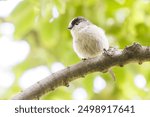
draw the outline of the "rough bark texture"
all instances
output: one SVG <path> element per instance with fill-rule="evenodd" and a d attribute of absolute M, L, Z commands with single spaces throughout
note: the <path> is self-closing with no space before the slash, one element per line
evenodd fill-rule
<path fill-rule="evenodd" d="M 103 51 L 105 52 L 100 56 L 90 59 L 82 61 L 76 64 L 54 73 L 40 81 L 39 81 L 25 90 L 21 92 L 12 98 L 12 99 L 19 100 L 29 100 L 38 98 L 46 93 L 50 91 L 52 91 L 56 88 L 60 86 L 69 86 L 69 82 L 70 82 L 78 78 L 82 77 L 87 74 L 92 72 L 96 72 L 98 71 L 103 72 L 107 72 L 108 69 L 114 66 L 121 66 L 121 67 L 126 64 L 132 62 L 138 62 L 140 65 L 142 62 L 149 61 L 150 59 L 150 47 L 148 46 L 142 46 L 139 44 L 135 43 L 132 45 L 127 47 L 122 50 L 114 49 L 116 48 L 111 48 L 107 51 Z"/>

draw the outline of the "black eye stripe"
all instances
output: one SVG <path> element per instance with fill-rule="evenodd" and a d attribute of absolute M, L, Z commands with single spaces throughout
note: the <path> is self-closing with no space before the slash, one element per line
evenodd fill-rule
<path fill-rule="evenodd" d="M 80 22 L 87 21 L 85 18 L 79 16 L 79 17 L 74 18 L 71 23 L 72 27 L 74 27 L 74 25 L 78 25 Z"/>
<path fill-rule="evenodd" d="M 76 18 L 72 21 L 72 25 L 79 24 L 80 20 L 81 19 Z"/>

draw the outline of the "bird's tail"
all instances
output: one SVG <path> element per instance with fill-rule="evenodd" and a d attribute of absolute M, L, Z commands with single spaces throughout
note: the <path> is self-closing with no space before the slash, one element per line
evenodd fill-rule
<path fill-rule="evenodd" d="M 114 72 L 113 73 L 112 69 L 109 69 L 108 71 L 111 76 L 115 82 L 116 78 Z"/>

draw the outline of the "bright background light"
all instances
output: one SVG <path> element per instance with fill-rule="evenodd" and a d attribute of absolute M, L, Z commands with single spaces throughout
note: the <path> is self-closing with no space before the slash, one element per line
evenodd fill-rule
<path fill-rule="evenodd" d="M 13 84 L 15 80 L 15 76 L 12 71 L 12 67 L 13 67 L 18 64 L 22 62 L 27 58 L 30 51 L 30 47 L 28 43 L 27 42 L 23 40 L 19 41 L 15 41 L 13 35 L 14 35 L 15 27 L 12 23 L 6 22 L 0 24 L 0 94 L 1 94 L 11 87 Z M 12 11 L 22 0 L 2 0 L 4 1 L 0 1 L 0 16 L 1 18 L 5 18 L 5 17 L 9 16 Z"/>
<path fill-rule="evenodd" d="M 94 85 L 94 89 L 93 89 L 95 93 L 100 93 L 106 86 L 106 82 L 102 77 L 98 76 L 96 76 L 93 83 L 94 83 L 93 87 Z"/>
<path fill-rule="evenodd" d="M 0 32 L 1 36 L 0 39 L 0 74 L 0 87 L 5 87 L 9 88 L 12 84 L 14 81 L 15 77 L 13 73 L 11 71 L 12 67 L 24 61 L 28 56 L 30 52 L 30 48 L 29 44 L 25 41 L 23 40 L 19 41 L 15 41 L 13 35 L 14 35 L 15 27 L 12 23 L 6 22 L 0 24 Z M 32 68 L 28 70 L 23 73 L 20 79 L 19 84 L 22 89 L 24 89 L 30 86 L 36 82 L 49 75 L 50 75 L 50 70 L 45 66 L 37 66 L 39 67 Z M 22 0 L 9 0 L 7 1 L 0 1 L 0 17 L 4 18 L 8 16 L 12 11 Z M 63 63 L 56 62 L 52 64 L 51 69 L 52 72 L 55 72 L 64 68 L 66 67 L 62 64 Z M 59 16 L 59 15 L 58 11 L 56 7 L 53 7 L 52 12 L 53 18 L 50 20 L 53 20 Z M 0 91 L 1 93 L 1 89 Z"/>
<path fill-rule="evenodd" d="M 21 76 L 19 80 L 20 80 L 19 83 L 19 84 L 22 89 L 26 89 L 28 87 L 32 85 L 38 81 L 49 75 L 50 75 L 50 69 L 49 71 L 48 67 L 44 66 L 39 66 L 28 70 L 24 72 L 22 76 Z"/>
<path fill-rule="evenodd" d="M 19 63 L 25 60 L 27 57 L 30 51 L 30 47 L 28 43 L 27 42 L 22 40 L 23 41 L 15 41 L 11 40 L 6 37 L 2 37 L 0 41 L 0 66 L 2 68 L 6 68 L 11 67 L 18 64 Z"/>
<path fill-rule="evenodd" d="M 5 71 L 0 69 L 0 87 L 3 88 L 9 88 L 13 83 L 15 79 L 15 75 L 10 71 Z"/>
<path fill-rule="evenodd" d="M 147 82 L 146 81 L 145 77 L 142 75 L 137 75 L 134 80 L 135 85 L 139 88 L 144 89 L 146 85 Z"/>
<path fill-rule="evenodd" d="M 59 14 L 58 10 L 56 6 L 55 5 L 52 9 L 52 18 L 48 21 L 53 22 L 54 20 L 54 19 L 58 18 Z"/>
<path fill-rule="evenodd" d="M 118 10 L 115 15 L 117 21 L 121 23 L 123 23 L 126 18 L 129 14 L 130 10 L 126 8 L 121 8 L 123 9 Z"/>
<path fill-rule="evenodd" d="M 52 64 L 51 67 L 51 71 L 52 73 L 60 70 L 65 68 L 65 67 L 62 63 L 58 62 L 56 62 Z"/>
<path fill-rule="evenodd" d="M 11 23 L 7 22 L 8 23 L 4 23 L 0 24 L 0 33 L 3 35 L 8 37 L 8 36 L 12 38 L 13 34 L 15 30 L 15 26 Z"/>
<path fill-rule="evenodd" d="M 0 98 L 2 94 L 3 95 L 7 90 L 9 88 L 12 86 L 15 80 L 15 75 L 9 70 L 0 69 Z"/>
<path fill-rule="evenodd" d="M 87 98 L 87 93 L 85 89 L 83 88 L 79 88 L 75 89 L 75 91 L 73 93 L 73 99 L 78 100 L 88 99 Z"/>
<path fill-rule="evenodd" d="M 3 1 L 1 0 L 0 3 L 0 17 L 5 17 L 9 16 L 9 15 L 12 11 L 18 4 L 19 3 L 23 0 L 6 0 L 8 1 L 4 0 Z"/>

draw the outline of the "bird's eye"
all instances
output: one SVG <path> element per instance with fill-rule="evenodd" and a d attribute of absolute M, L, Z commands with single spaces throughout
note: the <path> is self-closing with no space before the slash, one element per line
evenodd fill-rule
<path fill-rule="evenodd" d="M 76 22 L 75 25 L 78 25 L 79 23 L 80 22 Z"/>

